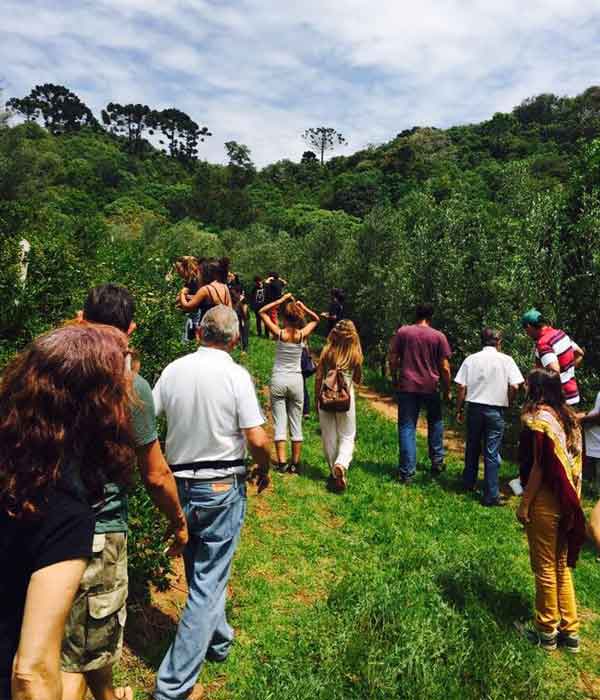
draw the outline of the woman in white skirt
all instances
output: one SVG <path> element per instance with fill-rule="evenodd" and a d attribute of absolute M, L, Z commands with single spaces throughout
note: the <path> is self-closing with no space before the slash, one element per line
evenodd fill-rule
<path fill-rule="evenodd" d="M 347 471 L 353 458 L 356 430 L 355 399 L 354 384 L 360 383 L 362 376 L 363 354 L 359 336 L 353 321 L 343 319 L 338 322 L 330 332 L 321 354 L 316 376 L 316 396 L 320 397 L 322 384 L 329 371 L 337 368 L 343 372 L 350 391 L 350 409 L 346 412 L 326 412 L 319 407 L 319 416 L 324 453 L 330 468 L 334 486 L 337 491 L 344 491 L 347 486 Z"/>
<path fill-rule="evenodd" d="M 274 436 L 279 471 L 283 472 L 298 473 L 303 439 L 302 424 L 304 397 L 304 384 L 301 369 L 301 356 L 307 339 L 319 324 L 318 315 L 288 293 L 279 299 L 261 308 L 260 315 L 265 326 L 273 337 L 277 338 L 277 347 L 270 385 L 270 393 L 275 435 Z M 273 321 L 269 312 L 281 306 L 280 314 L 283 329 Z M 287 445 L 288 427 L 291 443 L 292 453 L 291 464 L 287 462 Z"/>

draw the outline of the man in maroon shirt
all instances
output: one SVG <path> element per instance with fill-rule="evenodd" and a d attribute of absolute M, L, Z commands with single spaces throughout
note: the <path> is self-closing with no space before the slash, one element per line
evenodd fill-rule
<path fill-rule="evenodd" d="M 409 484 L 416 471 L 416 426 L 420 410 L 423 406 L 427 411 L 429 456 L 431 461 L 432 474 L 437 477 L 444 468 L 443 427 L 441 400 L 438 387 L 441 381 L 445 398 L 449 399 L 451 382 L 450 363 L 451 349 L 445 335 L 430 326 L 434 307 L 430 304 L 418 304 L 415 310 L 415 324 L 402 326 L 391 341 L 389 359 L 393 378 L 398 394 L 399 474 L 401 483 Z"/>

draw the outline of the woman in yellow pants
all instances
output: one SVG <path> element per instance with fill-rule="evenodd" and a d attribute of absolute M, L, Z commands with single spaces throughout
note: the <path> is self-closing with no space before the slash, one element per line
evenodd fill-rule
<path fill-rule="evenodd" d="M 535 576 L 536 592 L 534 627 L 524 632 L 529 640 L 547 650 L 555 650 L 559 645 L 571 652 L 579 651 L 578 621 L 575 594 L 570 568 L 574 567 L 585 536 L 585 521 L 580 504 L 582 449 L 581 431 L 575 414 L 564 401 L 560 379 L 558 373 L 537 368 L 529 375 L 527 401 L 522 414 L 523 430 L 521 437 L 521 481 L 525 488 L 517 514 L 518 518 L 526 527 L 529 544 L 531 564 Z"/>

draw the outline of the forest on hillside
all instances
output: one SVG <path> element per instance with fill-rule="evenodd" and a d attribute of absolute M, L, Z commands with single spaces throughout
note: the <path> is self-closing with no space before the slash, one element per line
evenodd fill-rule
<path fill-rule="evenodd" d="M 226 166 L 201 160 L 202 140 L 214 137 L 209 130 L 175 108 L 157 111 L 146 105 L 108 104 L 98 119 L 72 91 L 60 86 L 36 86 L 27 97 L 9 99 L 0 123 L 0 363 L 39 332 L 74 313 L 89 285 L 109 280 L 129 285 L 138 297 L 140 328 L 138 338 L 151 378 L 172 356 L 178 341 L 180 317 L 172 306 L 178 281 L 167 278 L 176 255 L 229 255 L 243 280 L 277 269 L 306 301 L 321 310 L 333 286 L 347 291 L 347 314 L 355 320 L 372 361 L 377 362 L 397 324 L 410 319 L 410 309 L 418 299 L 432 301 L 437 307 L 435 324 L 447 333 L 459 359 L 478 346 L 479 329 L 485 324 L 503 328 L 508 349 L 527 367 L 532 348 L 518 325 L 521 312 L 531 305 L 540 306 L 553 321 L 568 331 L 589 352 L 582 379 L 587 400 L 600 379 L 600 277 L 597 273 L 600 260 L 600 87 L 592 87 L 574 98 L 545 94 L 526 99 L 509 113 L 497 113 L 487 122 L 444 129 L 422 126 L 402 131 L 391 141 L 321 162 L 322 152 L 307 150 L 299 163 L 284 159 L 257 170 L 247 145 L 232 141 L 225 143 Z M 30 244 L 27 284 L 19 284 L 19 243 L 25 238 Z M 343 141 L 343 136 L 331 127 L 325 150 Z"/>

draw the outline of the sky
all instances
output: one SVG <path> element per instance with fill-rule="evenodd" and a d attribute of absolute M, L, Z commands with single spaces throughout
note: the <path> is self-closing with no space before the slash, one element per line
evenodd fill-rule
<path fill-rule="evenodd" d="M 214 133 L 201 147 L 200 157 L 219 163 L 225 159 L 224 142 L 232 139 L 248 145 L 259 167 L 287 157 L 297 161 L 307 147 L 300 136 L 308 127 L 329 126 L 338 129 L 349 142 L 335 153 L 347 155 L 369 144 L 385 143 L 403 129 L 419 126 L 445 127 L 485 120 L 498 111 L 509 111 L 526 97 L 546 92 L 572 96 L 600 81 L 600 4 L 599 0 L 305 0 L 294 2 L 279 0 L 0 0 L 0 82 L 6 98 L 26 95 L 34 85 L 47 82 L 63 84 L 78 94 L 97 116 L 107 102 L 141 102 L 155 108 L 178 107 Z"/>

